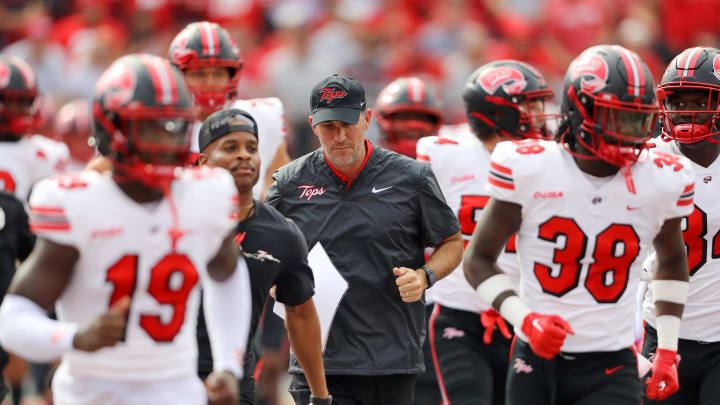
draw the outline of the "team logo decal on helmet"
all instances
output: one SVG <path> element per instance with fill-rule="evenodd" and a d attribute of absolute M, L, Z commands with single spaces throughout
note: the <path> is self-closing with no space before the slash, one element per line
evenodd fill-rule
<path fill-rule="evenodd" d="M 493 95 L 501 85 L 506 94 L 519 94 L 527 87 L 527 83 L 524 78 L 523 74 L 518 70 L 509 66 L 500 66 L 483 72 L 478 78 L 477 81 L 486 92 Z"/>
<path fill-rule="evenodd" d="M 103 104 L 109 109 L 116 109 L 128 103 L 132 98 L 135 92 L 137 81 L 135 74 L 131 68 L 124 64 L 114 64 L 101 76 L 96 85 L 95 91 L 96 95 L 103 97 Z"/>
<path fill-rule="evenodd" d="M 319 101 L 328 103 L 332 101 L 337 98 L 338 99 L 343 98 L 348 94 L 343 90 L 338 90 L 334 88 L 324 88 L 320 90 L 322 93 Z"/>
<path fill-rule="evenodd" d="M 581 82 L 582 89 L 592 93 L 596 93 L 604 88 L 607 84 L 609 70 L 607 64 L 604 59 L 595 54 L 590 53 L 585 55 L 578 60 L 577 60 L 572 69 L 571 76 L 571 80 L 575 81 L 578 77 L 582 77 Z"/>
<path fill-rule="evenodd" d="M 720 55 L 716 55 L 713 60 L 713 72 L 715 76 L 719 81 L 720 79 Z"/>

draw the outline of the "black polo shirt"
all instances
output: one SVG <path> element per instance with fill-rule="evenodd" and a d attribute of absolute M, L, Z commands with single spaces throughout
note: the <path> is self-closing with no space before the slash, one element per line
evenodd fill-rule
<path fill-rule="evenodd" d="M 424 370 L 421 346 L 426 332 L 424 300 L 413 303 L 404 303 L 399 295 L 392 268 L 402 266 L 415 269 L 424 265 L 424 248 L 437 245 L 460 230 L 458 220 L 446 203 L 430 166 L 374 145 L 366 141 L 366 159 L 359 173 L 352 179 L 346 178 L 329 164 L 321 148 L 296 160 L 281 168 L 274 174 L 276 181 L 269 189 L 266 201 L 295 222 L 303 232 L 310 248 L 320 241 L 339 272 L 349 285 L 335 316 L 324 354 L 325 368 L 328 375 L 368 375 L 417 374 Z M 295 358 L 291 357 L 290 373 L 302 373 Z"/>
<path fill-rule="evenodd" d="M 252 313 L 247 353 L 251 352 L 250 348 L 264 305 L 268 298 L 271 285 L 277 285 L 276 293 L 278 302 L 292 306 L 302 304 L 314 295 L 314 282 L 312 272 L 307 262 L 307 244 L 298 226 L 275 209 L 259 201 L 255 201 L 255 211 L 252 216 L 238 224 L 235 240 L 242 248 L 248 268 L 251 287 Z M 202 307 L 199 313 L 197 336 L 199 353 L 198 362 L 199 373 L 203 378 L 212 371 L 212 354 L 206 329 Z M 253 358 L 245 359 L 245 374 L 252 376 Z"/>

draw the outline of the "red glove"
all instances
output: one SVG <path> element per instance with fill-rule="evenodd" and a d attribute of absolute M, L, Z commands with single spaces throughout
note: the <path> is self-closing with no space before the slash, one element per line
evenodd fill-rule
<path fill-rule="evenodd" d="M 484 344 L 490 344 L 492 339 L 492 335 L 494 331 L 496 326 L 500 331 L 506 339 L 510 339 L 511 337 L 508 327 L 503 317 L 494 310 L 494 309 L 490 309 L 485 311 L 480 314 L 481 322 L 485 330 L 483 337 Z"/>
<path fill-rule="evenodd" d="M 534 312 L 527 315 L 524 320 L 521 330 L 527 336 L 530 346 L 534 353 L 543 358 L 550 359 L 560 352 L 567 333 L 574 334 L 574 332 L 569 324 L 563 319 L 556 315 L 539 314 Z"/>
<path fill-rule="evenodd" d="M 649 399 L 662 400 L 668 397 L 674 393 L 679 389 L 679 381 L 676 364 L 676 352 L 670 350 L 657 348 L 656 353 L 655 360 L 653 361 L 651 377 L 647 379 L 646 383 L 647 389 L 647 396 Z"/>

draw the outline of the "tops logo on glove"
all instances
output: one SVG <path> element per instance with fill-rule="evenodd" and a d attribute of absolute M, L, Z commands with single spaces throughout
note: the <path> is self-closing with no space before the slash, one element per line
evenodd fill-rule
<path fill-rule="evenodd" d="M 319 101 L 321 102 L 330 103 L 335 99 L 344 98 L 348 93 L 344 90 L 338 90 L 334 88 L 324 88 L 320 90 L 321 94 Z"/>

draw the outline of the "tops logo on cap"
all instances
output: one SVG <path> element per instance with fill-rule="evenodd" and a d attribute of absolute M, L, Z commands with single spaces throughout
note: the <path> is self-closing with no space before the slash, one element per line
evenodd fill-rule
<path fill-rule="evenodd" d="M 348 93 L 344 90 L 338 90 L 334 88 L 328 88 L 324 88 L 320 89 L 321 94 L 320 97 L 319 102 L 323 102 L 328 103 L 332 102 L 335 99 L 344 98 Z"/>

